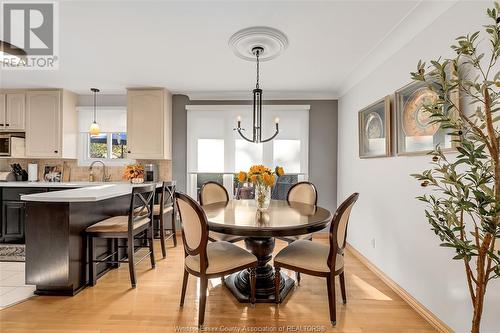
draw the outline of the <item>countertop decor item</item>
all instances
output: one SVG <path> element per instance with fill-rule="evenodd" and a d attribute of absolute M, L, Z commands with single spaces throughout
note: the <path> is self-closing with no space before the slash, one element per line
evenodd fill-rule
<path fill-rule="evenodd" d="M 260 66 L 259 59 L 260 57 L 265 51 L 264 47 L 260 46 L 253 46 L 252 49 L 252 53 L 256 59 L 256 87 L 253 91 L 253 130 L 251 138 L 247 138 L 243 133 L 244 130 L 241 126 L 241 116 L 238 116 L 237 122 L 237 126 L 234 130 L 238 132 L 241 137 L 247 141 L 255 143 L 259 143 L 271 141 L 273 139 L 278 135 L 279 131 L 279 118 L 275 118 L 275 133 L 267 139 L 262 139 L 262 90 L 259 85 Z"/>
<path fill-rule="evenodd" d="M 47 182 L 61 182 L 63 177 L 63 170 L 62 165 L 45 165 L 44 168 L 44 175 L 43 180 Z"/>
<path fill-rule="evenodd" d="M 268 168 L 263 165 L 255 165 L 251 166 L 249 172 L 240 171 L 238 175 L 238 180 L 242 183 L 250 182 L 254 185 L 255 191 L 255 198 L 257 205 L 258 210 L 261 211 L 266 210 L 269 206 L 271 198 L 271 187 L 274 186 L 276 176 L 282 176 L 284 172 L 283 168 L 278 166 L 275 168 L 274 172 L 269 168 Z"/>
<path fill-rule="evenodd" d="M 453 150 L 458 154 L 448 159 L 443 152 L 443 146 L 439 145 L 429 154 L 433 166 L 419 174 L 411 175 L 420 182 L 421 186 L 431 188 L 417 199 L 426 203 L 427 207 L 425 214 L 433 232 L 439 237 L 442 247 L 450 248 L 449 253 L 454 259 L 463 262 L 467 285 L 467 289 L 456 293 L 469 293 L 472 305 L 472 314 L 471 333 L 479 333 L 487 288 L 496 279 L 500 278 L 500 143 L 498 108 L 500 97 L 497 90 L 500 86 L 498 69 L 495 65 L 500 59 L 500 47 L 498 32 L 500 28 L 500 3 L 495 3 L 494 7 L 487 10 L 489 21 L 484 27 L 484 31 L 461 35 L 451 47 L 455 56 L 451 59 L 441 58 L 431 62 L 430 67 L 420 61 L 415 72 L 411 73 L 413 79 L 433 91 L 438 97 L 433 104 L 427 107 L 426 111 L 440 128 L 449 130 L 459 145 Z M 470 104 L 470 112 L 459 108 L 452 96 L 457 87 L 463 92 L 462 98 Z M 457 117 L 449 116 L 449 108 L 455 108 L 459 110 Z M 457 73 L 456 77 L 447 75 L 448 68 Z"/>
<path fill-rule="evenodd" d="M 90 90 L 92 91 L 93 95 L 93 121 L 89 129 L 89 133 L 94 136 L 99 134 L 100 132 L 100 128 L 97 122 L 96 121 L 96 117 L 97 97 L 97 93 L 101 91 L 100 90 L 96 88 L 91 88 Z"/>
<path fill-rule="evenodd" d="M 386 157 L 391 155 L 391 107 L 390 96 L 386 96 L 361 110 L 358 114 L 359 149 L 359 158 Z"/>
<path fill-rule="evenodd" d="M 123 178 L 130 181 L 132 183 L 144 182 L 144 177 L 145 173 L 144 170 L 144 166 L 141 164 L 129 164 L 131 165 L 127 165 L 124 171 Z M 142 181 L 138 180 L 136 179 L 142 179 Z"/>

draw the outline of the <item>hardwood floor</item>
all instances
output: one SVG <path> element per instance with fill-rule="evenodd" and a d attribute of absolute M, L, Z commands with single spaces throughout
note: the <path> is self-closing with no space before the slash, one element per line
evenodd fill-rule
<path fill-rule="evenodd" d="M 179 244 L 175 249 L 169 241 L 167 259 L 161 259 L 160 243 L 154 243 L 157 260 L 156 269 L 151 270 L 147 259 L 137 266 L 138 285 L 136 289 L 130 289 L 129 273 L 126 265 L 107 274 L 98 281 L 96 286 L 87 288 L 74 297 L 57 297 L 39 296 L 0 311 L 0 333 L 38 332 L 42 333 L 60 333 L 163 332 L 189 332 L 197 330 L 197 280 L 190 275 L 184 308 L 179 308 L 179 302 L 183 268 L 183 251 L 180 237 Z M 211 332 L 237 332 L 245 327 L 256 332 L 313 332 L 322 331 L 360 333 L 385 333 L 398 332 L 413 333 L 436 332 L 433 328 L 379 279 L 348 252 L 346 258 L 346 279 L 348 302 L 345 306 L 341 303 L 340 288 L 337 288 L 337 325 L 334 329 L 329 325 L 328 304 L 325 279 L 302 275 L 301 282 L 283 304 L 277 307 L 273 304 L 257 304 L 255 308 L 237 302 L 229 291 L 222 286 L 219 279 L 209 282 L 205 323 L 205 330 Z M 283 247 L 285 243 L 277 240 L 277 248 Z M 314 239 L 319 242 L 327 242 L 323 239 Z"/>

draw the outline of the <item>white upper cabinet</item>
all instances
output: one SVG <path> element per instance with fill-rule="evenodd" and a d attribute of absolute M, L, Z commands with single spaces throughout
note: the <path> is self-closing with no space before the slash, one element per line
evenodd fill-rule
<path fill-rule="evenodd" d="M 5 131 L 25 131 L 25 116 L 26 94 L 23 92 L 8 92 L 0 94 L 0 130 Z"/>
<path fill-rule="evenodd" d="M 6 101 L 5 124 L 5 129 L 16 131 L 21 131 L 25 130 L 25 93 L 14 93 L 6 95 Z"/>
<path fill-rule="evenodd" d="M 171 138 L 172 100 L 171 93 L 164 89 L 128 89 L 127 96 L 127 135 L 128 157 L 135 159 L 171 159 Z"/>
<path fill-rule="evenodd" d="M 26 97 L 26 157 L 42 158 L 76 158 L 77 119 L 76 114 L 76 96 L 69 92 L 62 90 L 42 90 L 40 91 L 28 91 Z"/>

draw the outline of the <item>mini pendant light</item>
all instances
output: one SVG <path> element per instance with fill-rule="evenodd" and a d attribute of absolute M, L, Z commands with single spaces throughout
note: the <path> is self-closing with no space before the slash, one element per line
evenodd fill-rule
<path fill-rule="evenodd" d="M 100 93 L 100 90 L 96 88 L 92 88 L 90 89 L 93 93 L 93 121 L 91 125 L 90 124 L 89 132 L 91 136 L 94 136 L 99 135 L 100 131 L 100 128 L 96 121 L 96 96 L 99 91 Z"/>

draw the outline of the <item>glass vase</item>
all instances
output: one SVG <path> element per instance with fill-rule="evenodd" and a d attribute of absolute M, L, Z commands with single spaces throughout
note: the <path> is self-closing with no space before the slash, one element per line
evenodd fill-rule
<path fill-rule="evenodd" d="M 260 212 L 265 210 L 269 207 L 271 199 L 271 188 L 272 187 L 261 184 L 257 184 L 255 187 L 255 199 L 257 208 Z"/>

